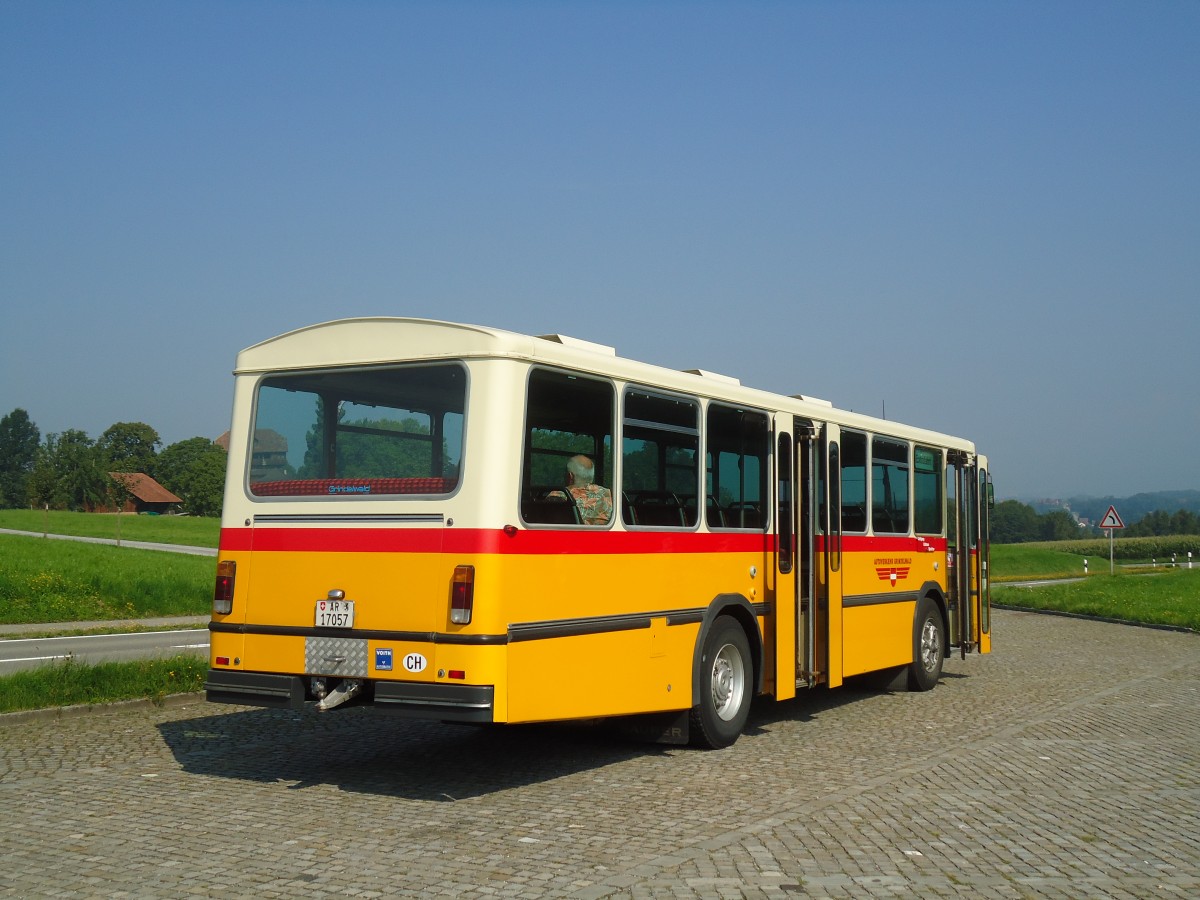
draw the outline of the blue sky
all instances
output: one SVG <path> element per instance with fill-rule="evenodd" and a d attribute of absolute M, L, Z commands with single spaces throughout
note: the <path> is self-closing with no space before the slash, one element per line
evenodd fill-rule
<path fill-rule="evenodd" d="M 150 423 L 167 443 L 226 430 L 238 349 L 299 326 L 349 315 L 408 315 L 576 335 L 653 364 L 724 372 L 758 388 L 824 397 L 846 408 L 967 436 L 992 457 L 999 496 L 1042 497 L 1200 488 L 1200 17 L 1200 3 L 1010 2 L 582 3 L 2 2 L 0 6 L 0 414 L 24 407 L 44 434 L 79 427 L 95 438 L 116 421 Z"/>

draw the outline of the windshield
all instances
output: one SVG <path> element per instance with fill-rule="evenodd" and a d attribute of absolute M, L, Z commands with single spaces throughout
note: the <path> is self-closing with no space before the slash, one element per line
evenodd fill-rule
<path fill-rule="evenodd" d="M 250 493 L 259 496 L 330 496 L 353 497 L 405 494 L 443 494 L 453 491 L 460 475 L 466 391 L 466 371 L 454 363 L 373 369 L 340 370 L 268 376 L 258 387 L 248 475 Z"/>

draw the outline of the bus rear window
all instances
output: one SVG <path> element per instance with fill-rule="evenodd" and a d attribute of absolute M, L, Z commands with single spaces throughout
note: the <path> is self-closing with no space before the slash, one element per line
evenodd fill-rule
<path fill-rule="evenodd" d="M 466 372 L 460 364 L 441 364 L 377 369 L 340 370 L 272 376 L 263 380 L 258 391 L 248 472 L 250 492 L 259 497 L 355 497 L 414 494 L 444 494 L 453 491 L 460 475 L 466 392 Z"/>

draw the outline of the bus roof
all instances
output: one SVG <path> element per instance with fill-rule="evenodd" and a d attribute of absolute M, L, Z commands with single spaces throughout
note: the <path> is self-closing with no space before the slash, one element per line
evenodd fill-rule
<path fill-rule="evenodd" d="M 364 317 L 335 320 L 303 327 L 250 346 L 237 354 L 236 376 L 283 370 L 291 371 L 441 359 L 509 358 L 578 370 L 677 392 L 793 414 L 798 416 L 974 452 L 972 441 L 836 408 L 827 401 L 800 395 L 782 395 L 741 385 L 738 379 L 697 369 L 675 370 L 618 356 L 614 348 L 562 335 L 531 336 L 491 327 L 407 317 Z"/>

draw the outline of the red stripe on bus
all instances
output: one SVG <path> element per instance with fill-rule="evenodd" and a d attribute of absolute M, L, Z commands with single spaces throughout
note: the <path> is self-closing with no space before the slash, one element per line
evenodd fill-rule
<path fill-rule="evenodd" d="M 775 536 L 761 533 L 733 533 L 518 530 L 511 536 L 498 529 L 357 528 L 260 528 L 256 529 L 222 529 L 219 552 L 255 551 L 272 552 L 360 552 L 552 554 L 574 553 L 599 554 L 769 552 L 775 548 Z"/>

